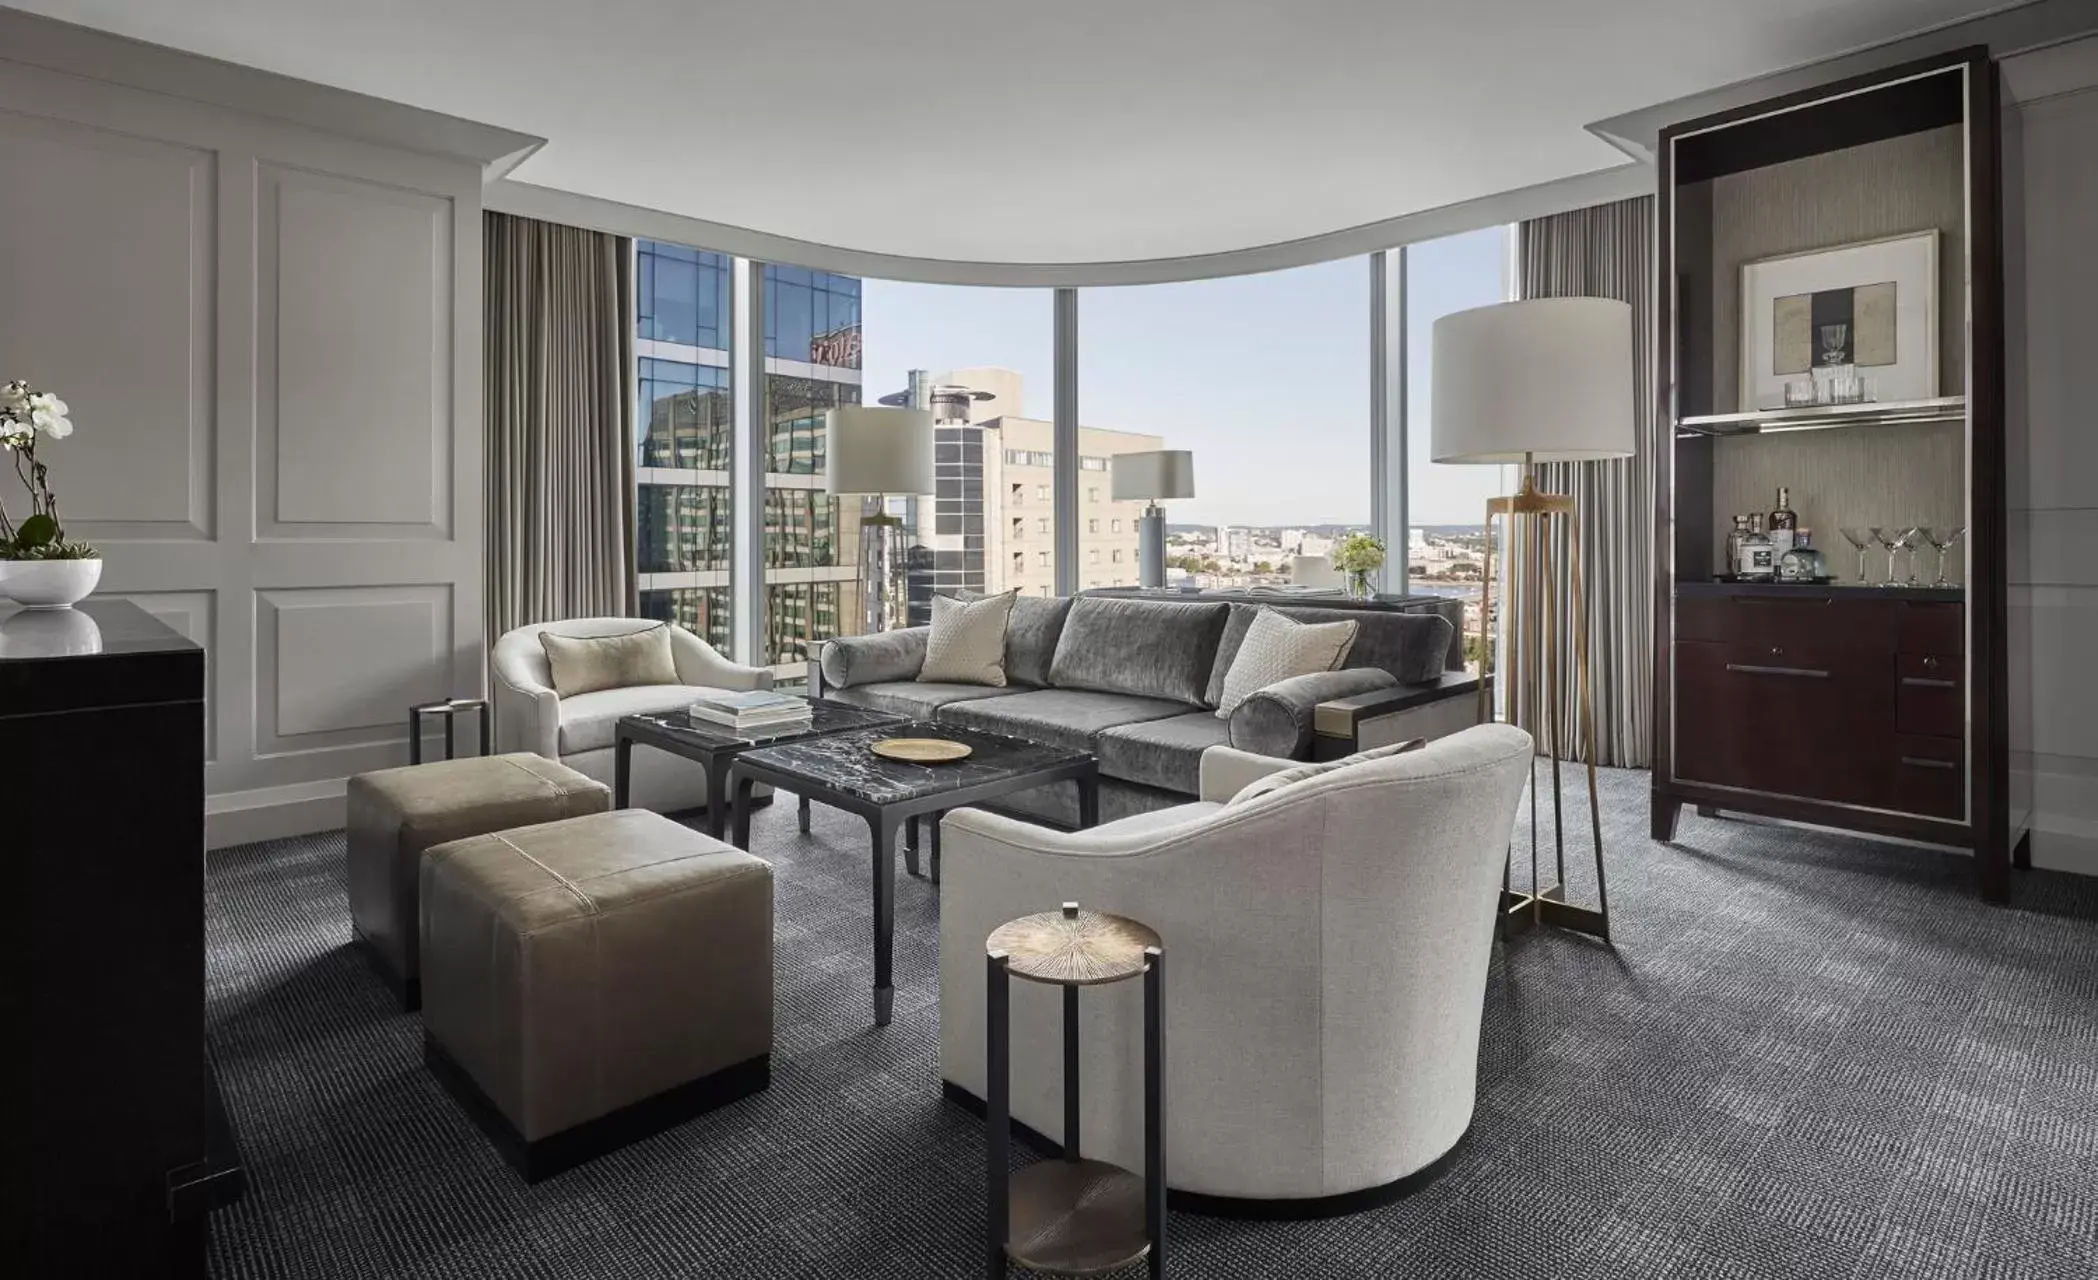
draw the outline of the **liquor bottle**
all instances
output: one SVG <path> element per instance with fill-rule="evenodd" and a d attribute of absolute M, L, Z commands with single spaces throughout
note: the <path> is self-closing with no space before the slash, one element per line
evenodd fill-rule
<path fill-rule="evenodd" d="M 1725 557 L 1726 575 L 1730 577 L 1740 577 L 1741 546 L 1748 529 L 1748 517 L 1736 514 L 1732 519 L 1733 527 L 1727 536 Z"/>
<path fill-rule="evenodd" d="M 1774 556 L 1780 559 L 1793 547 L 1799 518 L 1789 505 L 1789 488 L 1781 486 L 1778 490 L 1776 507 L 1768 516 L 1768 532 L 1774 548 Z"/>
<path fill-rule="evenodd" d="M 1780 581 L 1803 582 L 1821 581 L 1828 578 L 1828 566 L 1822 553 L 1813 546 L 1811 529 L 1801 528 L 1796 531 L 1794 546 L 1779 558 L 1776 575 Z"/>
<path fill-rule="evenodd" d="M 1749 530 L 1742 540 L 1740 565 L 1737 573 L 1742 580 L 1771 581 L 1775 574 L 1775 558 L 1772 540 L 1764 531 L 1762 514 L 1758 513 L 1750 516 Z"/>

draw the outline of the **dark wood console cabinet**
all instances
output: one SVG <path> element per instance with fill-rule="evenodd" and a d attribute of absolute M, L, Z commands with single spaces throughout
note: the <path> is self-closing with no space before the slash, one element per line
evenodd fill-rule
<path fill-rule="evenodd" d="M 1995 67 L 1983 50 L 1961 51 L 1663 129 L 1659 160 L 1661 421 L 1671 425 L 1657 460 L 1653 836 L 1674 840 L 1686 804 L 1709 816 L 1731 811 L 1924 841 L 1973 852 L 1984 898 L 2004 900 L 2026 820 L 2008 785 L 2003 305 Z M 1757 326 L 1779 322 L 1744 302 L 1751 268 L 1919 236 L 1934 232 L 1930 306 L 1899 313 L 1899 359 L 1929 352 L 1933 394 L 1794 409 L 1764 398 L 1773 379 L 1795 376 Z M 1833 568 L 1829 584 L 1745 583 L 1722 579 L 1729 516 L 1769 508 L 1782 484 Z M 1860 560 L 1838 527 L 1966 527 L 1950 588 L 1887 586 L 1883 552 Z M 1913 303 L 1915 283 L 1885 284 L 1877 276 L 1804 287 L 1846 295 L 1869 284 Z M 1822 324 L 1823 292 L 1813 292 L 1813 325 Z M 1857 371 L 1891 377 L 1860 354 Z"/>

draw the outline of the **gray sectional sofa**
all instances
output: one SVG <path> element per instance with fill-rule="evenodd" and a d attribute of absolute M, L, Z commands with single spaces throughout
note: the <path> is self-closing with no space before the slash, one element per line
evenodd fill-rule
<path fill-rule="evenodd" d="M 1006 634 L 1006 687 L 919 682 L 929 627 L 828 641 L 811 664 L 811 693 L 855 705 L 1089 750 L 1100 760 L 1102 822 L 1184 803 L 1198 795 L 1201 754 L 1215 744 L 1290 759 L 1324 759 L 1403 738 L 1442 736 L 1476 722 L 1476 677 L 1445 669 L 1453 628 L 1441 616 L 1234 603 L 1079 596 L 1017 599 Z M 1256 693 L 1225 719 L 1215 714 L 1225 675 L 1254 616 L 1264 606 L 1307 623 L 1351 619 L 1360 627 L 1343 669 L 1285 680 Z M 1077 816 L 1073 788 L 1063 786 L 1022 794 L 1001 807 L 1058 825 L 1073 826 Z"/>

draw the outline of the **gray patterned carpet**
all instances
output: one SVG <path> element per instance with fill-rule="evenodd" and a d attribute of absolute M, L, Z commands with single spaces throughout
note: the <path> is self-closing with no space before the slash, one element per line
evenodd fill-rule
<path fill-rule="evenodd" d="M 1644 774 L 1608 775 L 1604 798 L 1617 950 L 1552 935 L 1498 948 L 1487 998 L 1479 1112 L 1447 1175 L 1402 1203 L 1351 1218 L 1289 1225 L 1173 1217 L 1174 1275 L 1207 1277 L 1855 1277 L 2098 1277 L 2098 881 L 2028 872 L 2009 911 L 1977 904 L 1963 859 L 1837 836 L 1687 816 L 1677 847 L 1647 841 Z M 253 1182 L 246 1200 L 215 1217 L 212 1269 L 218 1277 L 958 1277 L 979 1274 L 981 1126 L 940 1099 L 936 1058 L 936 892 L 920 880 L 899 885 L 897 1018 L 884 1032 L 869 1029 L 864 826 L 823 809 L 805 839 L 785 803 L 759 814 L 754 844 L 777 868 L 778 1027 L 774 1085 L 764 1094 L 529 1189 L 516 1180 L 423 1069 L 418 1020 L 398 1012 L 349 945 L 340 835 L 276 842 L 213 854 L 209 867 L 211 1037 Z"/>

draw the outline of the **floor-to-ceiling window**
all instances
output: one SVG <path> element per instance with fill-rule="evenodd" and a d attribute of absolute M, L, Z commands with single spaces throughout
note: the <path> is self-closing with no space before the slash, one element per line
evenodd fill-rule
<path fill-rule="evenodd" d="M 799 675 L 815 642 L 861 631 L 857 557 L 861 503 L 857 498 L 834 498 L 825 492 L 825 414 L 831 408 L 862 403 L 862 282 L 856 278 L 786 265 L 769 265 L 763 273 L 765 331 L 765 595 L 764 660 L 784 675 Z"/>
<path fill-rule="evenodd" d="M 1186 448 L 1194 453 L 1195 498 L 1168 505 L 1168 580 L 1232 588 L 1289 582 L 1293 575 L 1334 584 L 1327 556 L 1347 531 L 1368 531 L 1371 508 L 1369 273 L 1365 259 L 1351 258 L 1287 271 L 1176 284 L 1083 289 L 1078 300 L 1081 487 L 1080 588 L 1138 582 L 1136 521 L 1144 504 L 1112 501 L 1108 458 L 1119 452 Z"/>
<path fill-rule="evenodd" d="M 730 261 L 723 255 L 680 245 L 644 240 L 636 242 L 637 469 L 637 558 L 642 614 L 681 623 L 725 651 L 729 648 L 732 505 L 729 470 L 734 451 L 731 354 Z"/>
<path fill-rule="evenodd" d="M 910 587 L 912 620 L 925 621 L 934 591 L 968 590 L 1048 595 L 1054 592 L 1053 361 L 1052 296 L 1049 290 L 973 288 L 911 284 L 869 279 L 865 284 L 865 371 L 869 390 L 881 403 L 925 409 L 934 414 L 935 470 L 932 493 L 892 502 L 893 513 L 907 518 L 914 548 Z"/>
<path fill-rule="evenodd" d="M 1508 300 L 1509 227 L 1494 226 L 1405 247 L 1406 306 L 1404 320 L 1406 351 L 1407 544 L 1408 588 L 1412 593 L 1452 595 L 1465 599 L 1467 659 L 1474 664 L 1483 622 L 1479 607 L 1485 536 L 1485 509 L 1488 498 L 1509 492 L 1505 467 L 1438 463 L 1432 462 L 1432 333 L 1435 320 L 1451 313 Z"/>

